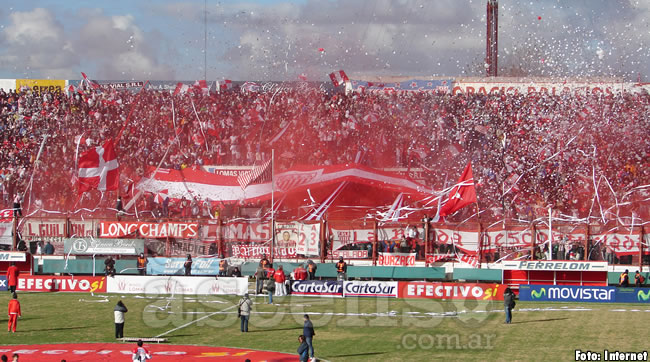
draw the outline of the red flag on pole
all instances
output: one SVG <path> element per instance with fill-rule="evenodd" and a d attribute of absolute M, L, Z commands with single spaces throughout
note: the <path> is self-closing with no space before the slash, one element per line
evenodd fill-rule
<path fill-rule="evenodd" d="M 477 202 L 477 198 L 471 167 L 471 162 L 469 162 L 466 167 L 457 184 L 453 187 L 445 204 L 441 208 L 439 214 L 441 216 L 445 216 L 450 215 L 470 204 Z"/>
<path fill-rule="evenodd" d="M 79 194 L 93 189 L 97 189 L 101 191 L 117 190 L 119 185 L 119 166 L 116 153 L 113 144 L 113 140 L 108 140 L 101 146 L 96 147 L 85 152 L 79 157 L 78 184 L 78 190 Z"/>

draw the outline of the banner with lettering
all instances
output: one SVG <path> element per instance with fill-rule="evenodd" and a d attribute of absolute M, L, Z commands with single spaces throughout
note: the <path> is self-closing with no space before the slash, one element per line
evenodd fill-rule
<path fill-rule="evenodd" d="M 125 222 L 113 221 L 109 222 L 103 221 L 100 224 L 100 237 L 105 238 L 135 237 L 148 238 L 196 238 L 198 235 L 198 223 L 176 222 L 149 223 L 145 222 Z"/>
<path fill-rule="evenodd" d="M 381 252 L 378 253 L 377 264 L 379 266 L 415 266 L 416 253 L 385 253 Z"/>
<path fill-rule="evenodd" d="M 137 255 L 144 252 L 144 239 L 104 239 L 88 237 L 90 238 L 68 238 L 64 239 L 64 255 L 93 255 L 97 254 L 112 255 Z"/>
<path fill-rule="evenodd" d="M 308 256 L 320 256 L 320 247 L 319 247 L 321 224 L 317 223 L 285 222 L 275 222 L 276 238 L 276 242 L 275 246 L 282 248 L 288 248 L 295 247 L 296 253 Z"/>

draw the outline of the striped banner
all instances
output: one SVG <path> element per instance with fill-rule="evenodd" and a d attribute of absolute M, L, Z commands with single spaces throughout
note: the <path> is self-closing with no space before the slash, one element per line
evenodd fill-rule
<path fill-rule="evenodd" d="M 251 171 L 244 173 L 240 174 L 237 178 L 237 180 L 240 185 L 242 189 L 245 189 L 249 184 L 255 180 L 264 173 L 271 163 L 271 158 L 268 161 L 261 165 L 252 169 Z"/>

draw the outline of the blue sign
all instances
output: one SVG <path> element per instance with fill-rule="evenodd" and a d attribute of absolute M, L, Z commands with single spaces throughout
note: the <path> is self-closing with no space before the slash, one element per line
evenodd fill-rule
<path fill-rule="evenodd" d="M 611 303 L 616 302 L 616 296 L 617 288 L 605 286 L 579 286 L 557 285 L 520 285 L 519 292 L 519 299 L 522 301 L 551 301 L 574 302 L 596 302 Z"/>
<path fill-rule="evenodd" d="M 617 288 L 616 295 L 616 302 L 623 303 L 650 303 L 650 289 L 646 288 Z"/>
<path fill-rule="evenodd" d="M 7 291 L 8 289 L 8 285 L 6 276 L 0 276 L 0 291 Z"/>
<path fill-rule="evenodd" d="M 186 260 L 185 258 L 173 258 L 158 257 L 154 258 L 148 258 L 147 269 L 147 275 L 184 275 L 184 264 Z M 209 275 L 214 276 L 218 274 L 219 268 L 219 263 L 221 259 L 212 257 L 197 257 L 192 260 L 191 275 Z"/>

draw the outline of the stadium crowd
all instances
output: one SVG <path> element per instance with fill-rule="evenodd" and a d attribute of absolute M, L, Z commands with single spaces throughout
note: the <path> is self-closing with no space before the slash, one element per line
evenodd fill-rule
<path fill-rule="evenodd" d="M 147 167 L 157 165 L 169 146 L 171 151 L 161 167 L 180 169 L 205 165 L 253 165 L 269 159 L 271 147 L 276 150 L 276 173 L 298 164 L 326 165 L 351 162 L 360 157 L 360 163 L 377 168 L 423 168 L 428 176 L 425 182 L 439 190 L 455 183 L 468 160 L 472 161 L 480 206 L 486 217 L 530 220 L 547 214 L 549 205 L 561 217 L 571 221 L 590 216 L 595 220 L 631 217 L 649 219 L 647 186 L 650 182 L 649 94 L 587 95 L 568 93 L 558 94 L 459 94 L 420 92 L 375 92 L 329 93 L 314 87 L 287 88 L 266 92 L 244 91 L 236 88 L 216 93 L 193 91 L 178 95 L 156 90 L 130 91 L 78 89 L 73 94 L 24 91 L 0 91 L 0 127 L 3 139 L 0 148 L 0 172 L 4 207 L 10 207 L 16 194 L 28 189 L 30 177 L 35 176 L 25 201 L 31 205 L 30 210 L 70 211 L 96 205 L 98 198 L 77 198 L 75 179 L 77 154 L 110 138 L 116 139 L 124 127 L 124 132 L 116 142 L 121 171 L 121 193 L 128 196 L 129 187 L 146 173 Z M 44 135 L 47 139 L 39 162 L 34 164 Z M 114 207 L 115 198 L 104 197 L 103 207 Z M 154 202 L 152 194 L 142 202 Z"/>

